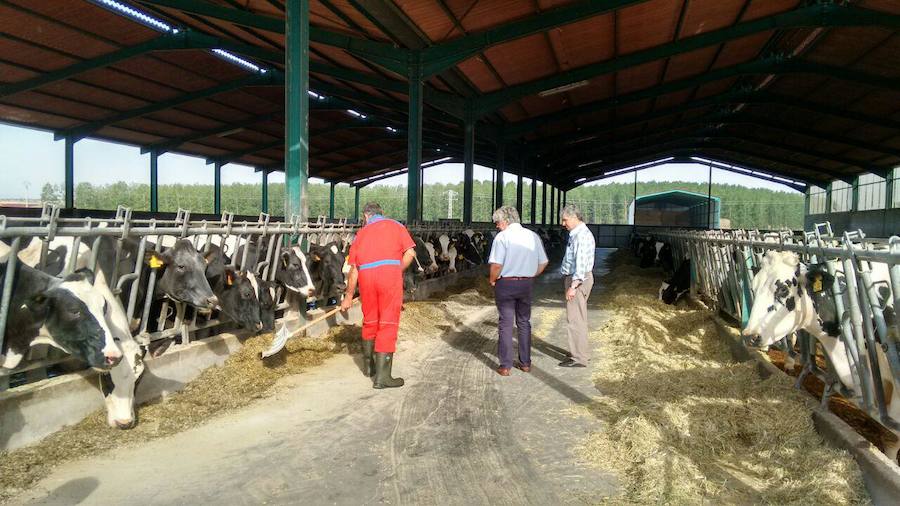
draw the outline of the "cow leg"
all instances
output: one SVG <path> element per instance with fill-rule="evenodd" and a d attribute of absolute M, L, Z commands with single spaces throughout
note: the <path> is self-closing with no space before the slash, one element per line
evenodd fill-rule
<path fill-rule="evenodd" d="M 810 374 L 812 370 L 811 366 L 809 362 L 804 363 L 800 373 L 797 377 L 796 382 L 795 380 L 794 387 L 797 389 L 802 389 L 803 383 L 806 377 Z"/>

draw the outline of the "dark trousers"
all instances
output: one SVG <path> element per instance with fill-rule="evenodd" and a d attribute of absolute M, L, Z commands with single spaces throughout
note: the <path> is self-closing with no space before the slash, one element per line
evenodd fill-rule
<path fill-rule="evenodd" d="M 501 367 L 511 368 L 513 365 L 512 346 L 513 324 L 518 328 L 518 357 L 520 364 L 531 365 L 531 322 L 530 324 L 533 279 L 518 280 L 501 278 L 495 284 L 495 299 L 499 314 L 499 333 L 498 356 Z"/>

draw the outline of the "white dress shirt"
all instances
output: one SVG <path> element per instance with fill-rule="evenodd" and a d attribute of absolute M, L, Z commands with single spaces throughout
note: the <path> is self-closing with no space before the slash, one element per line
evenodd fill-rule
<path fill-rule="evenodd" d="M 517 223 L 508 224 L 506 229 L 498 233 L 493 242 L 488 261 L 489 263 L 502 265 L 500 277 L 532 277 L 536 275 L 539 265 L 548 262 L 541 240 L 536 234 Z"/>

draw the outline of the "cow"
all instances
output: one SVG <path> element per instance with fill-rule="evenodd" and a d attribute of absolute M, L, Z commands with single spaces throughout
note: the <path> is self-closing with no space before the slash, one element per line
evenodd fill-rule
<path fill-rule="evenodd" d="M 481 256 L 472 241 L 472 237 L 464 232 L 457 236 L 456 241 L 457 259 L 462 261 L 461 267 L 465 268 L 482 264 Z"/>
<path fill-rule="evenodd" d="M 310 297 L 315 291 L 312 277 L 310 273 L 307 255 L 302 250 L 299 246 L 294 246 L 286 251 L 282 250 L 280 257 L 278 267 L 275 273 L 275 280 L 291 292 L 296 293 L 304 297 Z"/>
<path fill-rule="evenodd" d="M 664 243 L 655 241 L 652 237 L 649 237 L 644 240 L 644 244 L 641 249 L 640 260 L 640 268 L 646 268 L 653 267 L 656 263 L 658 257 L 658 253 L 661 249 Z"/>
<path fill-rule="evenodd" d="M 79 270 L 61 280 L 31 267 L 21 262 L 16 262 L 13 281 L 0 367 L 10 369 L 17 367 L 32 345 L 39 344 L 50 344 L 83 361 L 96 370 L 107 371 L 116 365 L 123 357 L 115 342 L 106 320 L 107 302 L 101 293 L 94 289 L 94 272 L 85 269 Z M 8 260 L 4 259 L 0 264 L 0 287 L 7 274 Z"/>
<path fill-rule="evenodd" d="M 346 259 L 342 251 L 341 245 L 335 241 L 322 246 L 311 244 L 309 248 L 310 269 L 316 294 L 325 299 L 328 306 L 338 299 L 347 287 L 343 269 Z"/>
<path fill-rule="evenodd" d="M 262 330 L 263 326 L 260 318 L 260 307 L 258 297 L 258 286 L 254 286 L 244 273 L 237 271 L 230 266 L 231 260 L 215 245 L 208 245 L 208 251 L 203 255 L 206 263 L 205 277 L 212 288 L 217 300 L 220 313 L 246 330 L 257 331 Z"/>
<path fill-rule="evenodd" d="M 656 264 L 660 266 L 664 272 L 668 273 L 674 271 L 674 258 L 672 249 L 670 243 L 663 243 L 660 249 L 657 251 Z"/>
<path fill-rule="evenodd" d="M 691 279 L 691 269 L 690 260 L 683 260 L 671 278 L 667 281 L 662 283 L 659 292 L 659 300 L 667 304 L 674 305 L 678 300 L 682 296 L 690 289 Z"/>
<path fill-rule="evenodd" d="M 424 240 L 418 236 L 413 237 L 415 243 L 416 261 L 418 266 L 426 276 L 430 276 L 436 273 L 439 269 L 439 267 L 436 260 L 435 251 L 433 244 Z"/>
<path fill-rule="evenodd" d="M 840 337 L 841 327 L 831 289 L 836 279 L 822 266 L 808 266 L 802 263 L 796 253 L 767 251 L 761 262 L 759 271 L 751 281 L 754 298 L 748 322 L 742 333 L 745 337 L 757 338 L 756 345 L 765 349 L 799 330 L 805 330 L 813 338 L 819 342 L 832 367 L 837 381 L 847 390 L 858 394 L 860 388 L 853 373 L 844 344 Z M 900 420 L 900 385 L 893 385 L 893 379 L 886 355 L 881 346 L 876 346 L 875 351 L 885 391 L 888 415 L 895 420 Z M 879 305 L 884 308 L 884 315 L 888 323 L 889 332 L 896 333 L 894 309 L 888 286 L 888 275 L 886 264 L 873 264 L 872 269 L 872 279 L 879 291 Z M 895 464 L 900 450 L 900 439 L 886 444 L 885 453 Z M 844 273 L 837 272 L 839 286 Z M 866 350 L 859 350 L 862 356 L 866 355 Z M 888 339 L 896 339 L 897 335 L 890 335 Z"/>
<path fill-rule="evenodd" d="M 251 285 L 256 292 L 259 305 L 259 318 L 262 325 L 262 331 L 267 332 L 275 331 L 275 309 L 277 305 L 277 290 L 275 282 L 261 280 L 258 276 L 249 271 L 246 276 Z"/>
<path fill-rule="evenodd" d="M 199 309 L 206 310 L 213 308 L 218 302 L 206 277 L 207 260 L 195 249 L 190 241 L 182 238 L 171 247 L 160 253 L 154 251 L 148 252 L 148 260 L 151 268 L 162 268 L 162 273 L 156 284 L 156 291 L 165 295 L 176 302 L 184 302 Z"/>

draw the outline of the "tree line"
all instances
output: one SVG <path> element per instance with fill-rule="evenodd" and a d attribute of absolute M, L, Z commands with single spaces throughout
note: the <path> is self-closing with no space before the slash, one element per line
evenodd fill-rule
<path fill-rule="evenodd" d="M 803 229 L 804 197 L 801 193 L 779 192 L 736 185 L 715 183 L 711 186 L 712 196 L 720 198 L 721 206 L 720 217 L 729 220 L 733 228 L 775 229 L 780 228 Z M 634 197 L 635 187 L 630 183 L 611 183 L 597 186 L 582 186 L 568 191 L 567 202 L 579 205 L 589 223 L 627 224 L 628 208 Z M 83 209 L 114 209 L 120 204 L 141 211 L 149 211 L 149 184 L 117 182 L 105 186 L 82 182 L 75 186 L 75 207 Z M 189 209 L 196 213 L 213 213 L 214 186 L 210 184 L 165 184 L 158 187 L 159 211 L 173 212 L 180 208 Z M 429 183 L 423 186 L 423 219 L 462 219 L 463 183 Z M 261 212 L 262 186 L 258 183 L 235 183 L 222 186 L 222 209 L 240 215 L 255 215 Z M 403 185 L 371 185 L 360 189 L 360 202 L 376 201 L 381 204 L 387 215 L 403 219 L 406 215 L 407 187 Z M 473 220 L 488 222 L 495 205 L 492 181 L 475 181 L 473 188 Z M 645 181 L 637 183 L 637 196 L 678 189 L 706 195 L 706 183 Z M 307 186 L 307 204 L 310 217 L 328 215 L 330 184 L 312 183 Z M 335 189 L 335 217 L 352 217 L 354 210 L 354 189 L 347 185 L 337 185 Z M 272 215 L 283 215 L 285 183 L 270 183 L 268 190 L 268 207 Z M 47 183 L 42 189 L 41 199 L 46 202 L 62 202 L 62 186 Z M 531 207 L 530 200 L 532 182 L 524 182 L 523 187 L 523 222 L 530 222 Z M 516 182 L 508 182 L 504 185 L 503 204 L 516 205 Z M 540 223 L 542 209 L 542 184 L 538 181 L 536 188 L 536 217 Z M 550 195 L 547 199 L 547 215 L 550 222 Z"/>

